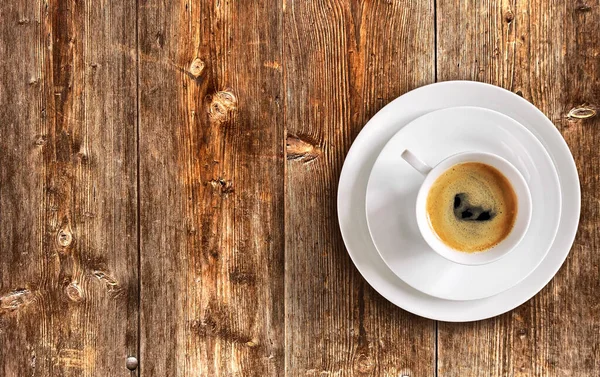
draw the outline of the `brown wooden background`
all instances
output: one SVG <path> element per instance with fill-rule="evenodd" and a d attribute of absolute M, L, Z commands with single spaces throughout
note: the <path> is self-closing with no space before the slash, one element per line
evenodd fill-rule
<path fill-rule="evenodd" d="M 400 0 L 374 1 L 250 0 L 2 0 L 0 12 L 0 376 L 544 376 L 597 376 L 600 372 L 600 52 L 600 2 L 596 0 Z M 423 84 L 454 79 L 478 80 L 502 86 L 534 103 L 554 122 L 570 146 L 579 170 L 583 193 L 581 226 L 571 254 L 557 276 L 540 294 L 512 312 L 493 319 L 467 324 L 438 323 L 411 315 L 387 302 L 365 283 L 348 258 L 338 230 L 335 203 L 337 180 L 347 150 L 367 120 L 392 99 Z M 127 355 L 139 358 L 139 367 L 131 373 L 124 365 Z"/>

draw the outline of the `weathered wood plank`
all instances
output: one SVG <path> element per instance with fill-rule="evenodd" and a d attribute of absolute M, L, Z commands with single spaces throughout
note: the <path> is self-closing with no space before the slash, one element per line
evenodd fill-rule
<path fill-rule="evenodd" d="M 283 255 L 283 180 L 284 158 L 282 106 L 281 29 L 281 1 L 190 1 L 168 2 L 149 0 L 140 2 L 139 14 L 140 102 L 140 211 L 141 243 L 141 373 L 145 376 L 194 376 L 281 375 L 283 371 Z"/>
<path fill-rule="evenodd" d="M 285 239 L 286 246 L 286 370 L 290 376 L 343 376 L 358 375 L 381 376 L 433 376 L 435 368 L 435 326 L 433 322 L 409 314 L 389 303 L 368 286 L 353 266 L 341 240 L 336 213 L 336 192 L 339 175 L 345 155 L 356 135 L 374 113 L 391 100 L 409 90 L 434 81 L 434 58 L 433 3 L 424 1 L 355 2 L 345 1 L 286 1 L 284 11 L 284 67 L 287 147 Z"/>
<path fill-rule="evenodd" d="M 596 113 L 600 103 L 600 5 L 598 1 L 579 2 L 533 1 L 468 1 L 438 0 L 438 77 L 441 81 L 453 79 L 472 79 L 500 85 L 525 97 L 544 112 L 562 132 L 574 155 L 579 171 L 583 196 L 580 229 L 570 256 L 555 278 L 540 294 L 514 311 L 494 319 L 470 324 L 439 324 L 439 376 L 487 375 L 492 376 L 553 376 L 596 375 L 600 369 L 600 319 L 598 315 L 600 283 L 598 279 L 600 256 L 597 251 L 600 244 L 600 201 L 597 193 L 600 189 L 600 160 L 598 148 L 600 141 L 600 116 Z"/>
<path fill-rule="evenodd" d="M 0 221 L 3 227 L 0 239 L 0 376 L 121 376 L 131 374 L 125 367 L 125 357 L 137 350 L 136 112 L 135 37 L 135 3 L 60 1 L 4 2 L 0 3 L 0 104 Z"/>

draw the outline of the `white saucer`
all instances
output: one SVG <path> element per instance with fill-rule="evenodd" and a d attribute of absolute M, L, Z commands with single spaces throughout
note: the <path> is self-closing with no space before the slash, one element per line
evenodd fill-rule
<path fill-rule="evenodd" d="M 552 160 L 542 145 L 531 132 L 514 120 L 498 112 L 478 107 L 453 107 L 432 112 L 416 119 L 396 133 L 385 146 L 374 165 L 369 179 L 366 196 L 367 221 L 374 243 L 382 258 L 394 273 L 411 286 L 432 296 L 452 300 L 474 300 L 495 295 L 516 285 L 532 273 L 545 257 L 553 242 L 559 225 L 561 206 L 560 184 Z M 465 151 L 473 151 L 493 153 L 511 162 L 521 173 L 529 186 L 533 207 L 531 223 L 525 237 L 512 252 L 496 262 L 478 266 L 461 265 L 447 260 L 432 250 L 422 237 L 418 228 L 415 214 L 416 196 L 424 177 L 402 159 L 400 155 L 406 148 L 432 167 L 448 156 Z"/>
<path fill-rule="evenodd" d="M 403 95 L 386 106 L 369 121 L 355 140 L 346 158 L 341 174 L 338 192 L 338 214 L 342 235 L 350 256 L 358 269 L 371 286 L 390 301 L 400 307 L 415 314 L 432 319 L 447 321 L 472 321 L 492 317 L 513 309 L 531 298 L 548 283 L 562 265 L 573 243 L 579 221 L 580 207 L 580 195 L 579 180 L 574 160 L 563 138 L 551 122 L 534 106 L 522 98 L 501 88 L 486 84 L 466 81 L 452 81 L 425 86 Z M 494 296 L 478 300 L 460 301 L 446 300 L 430 296 L 411 287 L 395 275 L 387 266 L 378 254 L 372 241 L 366 224 L 365 202 L 367 182 L 372 167 L 379 153 L 385 144 L 395 133 L 409 122 L 424 114 L 438 109 L 456 106 L 475 106 L 487 108 L 504 113 L 528 128 L 546 148 L 553 161 L 559 176 L 562 196 L 562 213 L 557 236 L 546 257 L 535 271 L 515 287 Z"/>

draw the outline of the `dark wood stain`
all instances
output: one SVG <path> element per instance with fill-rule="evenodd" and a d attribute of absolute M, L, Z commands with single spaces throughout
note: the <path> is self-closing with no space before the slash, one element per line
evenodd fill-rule
<path fill-rule="evenodd" d="M 599 262 L 600 229 L 600 116 L 600 3 L 596 1 L 554 2 L 543 0 L 436 1 L 160 0 L 119 1 L 33 0 L 0 2 L 0 290 L 0 376 L 162 376 L 593 376 L 600 370 Z M 517 309 L 493 319 L 467 324 L 437 323 L 414 316 L 383 300 L 362 278 L 347 256 L 338 228 L 335 202 L 340 169 L 351 143 L 371 116 L 395 97 L 434 80 L 468 79 L 492 83 L 509 89 L 538 106 L 562 132 L 576 159 L 583 193 L 581 224 L 572 252 L 557 276 L 541 293 Z"/>

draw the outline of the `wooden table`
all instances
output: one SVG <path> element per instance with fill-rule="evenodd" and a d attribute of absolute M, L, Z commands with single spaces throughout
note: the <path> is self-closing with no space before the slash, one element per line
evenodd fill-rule
<path fill-rule="evenodd" d="M 533 376 L 599 376 L 600 365 L 600 1 L 509 0 L 401 0 L 379 1 L 235 0 L 3 0 L 0 9 L 0 376 Z M 344 248 L 336 220 L 336 186 L 345 155 L 366 121 L 392 99 L 423 84 L 454 79 L 478 80 L 505 87 L 532 102 L 551 119 L 569 144 L 578 166 L 583 196 L 580 229 L 569 258 L 552 282 L 530 301 L 498 318 L 467 324 L 438 323 L 407 313 L 381 298 L 356 271 Z"/>

